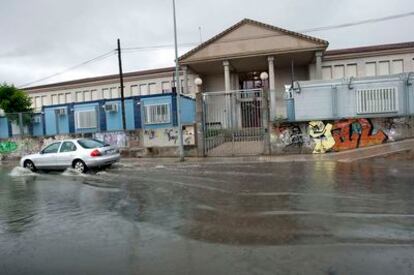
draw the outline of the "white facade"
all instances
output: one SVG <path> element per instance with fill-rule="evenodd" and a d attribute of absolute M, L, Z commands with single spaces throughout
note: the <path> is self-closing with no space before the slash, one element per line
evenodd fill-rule
<path fill-rule="evenodd" d="M 339 57 L 332 56 L 326 55 L 322 63 L 322 79 L 325 80 L 355 77 L 383 76 L 410 72 L 414 71 L 414 48 L 411 53 L 392 54 L 382 53 L 378 56 L 378 52 L 365 53 L 365 55 L 357 57 L 347 56 L 337 56 Z M 313 63 L 310 67 L 310 80 L 316 79 L 315 76 L 315 66 Z"/>
<path fill-rule="evenodd" d="M 48 85 L 30 88 L 25 90 L 29 93 L 33 103 L 33 107 L 36 111 L 40 111 L 44 105 L 46 106 L 76 102 L 85 102 L 106 99 L 113 99 L 121 97 L 119 76 L 115 75 L 101 80 L 98 78 L 93 78 L 89 81 L 85 80 L 67 82 L 65 83 Z M 155 73 L 153 71 L 145 72 L 137 72 L 135 76 L 126 76 L 124 79 L 124 97 L 151 95 L 163 93 L 171 93 L 176 81 L 173 80 L 174 68 L 167 68 Z M 181 85 L 183 93 L 190 96 L 194 96 L 194 75 L 191 74 L 187 75 L 188 88 L 185 92 L 184 78 L 182 73 L 181 78 Z"/>

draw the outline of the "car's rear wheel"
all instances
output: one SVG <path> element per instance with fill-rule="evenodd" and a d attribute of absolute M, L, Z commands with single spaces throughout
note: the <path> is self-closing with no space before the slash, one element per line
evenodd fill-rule
<path fill-rule="evenodd" d="M 75 160 L 73 164 L 73 168 L 77 171 L 81 173 L 85 173 L 87 171 L 87 167 L 85 163 L 81 160 Z"/>
<path fill-rule="evenodd" d="M 36 168 L 34 164 L 31 160 L 26 160 L 24 163 L 24 168 L 28 169 L 33 172 L 37 171 L 36 170 Z"/>

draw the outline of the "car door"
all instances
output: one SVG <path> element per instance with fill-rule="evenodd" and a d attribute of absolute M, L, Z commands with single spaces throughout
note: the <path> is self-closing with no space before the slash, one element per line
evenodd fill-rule
<path fill-rule="evenodd" d="M 59 152 L 57 156 L 57 164 L 60 168 L 64 168 L 71 167 L 73 161 L 76 155 L 78 149 L 76 145 L 71 141 L 67 141 L 63 142 L 60 148 Z"/>
<path fill-rule="evenodd" d="M 56 142 L 49 145 L 41 151 L 37 158 L 34 160 L 35 164 L 36 167 L 41 168 L 54 169 L 56 168 L 57 154 L 61 145 L 61 142 Z"/>

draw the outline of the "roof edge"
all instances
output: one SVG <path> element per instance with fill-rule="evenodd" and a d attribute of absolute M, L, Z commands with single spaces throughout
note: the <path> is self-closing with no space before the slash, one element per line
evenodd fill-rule
<path fill-rule="evenodd" d="M 396 43 L 386 44 L 374 45 L 357 47 L 349 48 L 337 49 L 333 50 L 329 50 L 325 52 L 325 56 L 328 57 L 339 55 L 351 54 L 362 53 L 392 50 L 410 48 L 414 48 L 414 41 L 409 41 L 411 42 L 406 42 Z"/>
<path fill-rule="evenodd" d="M 113 74 L 109 75 L 85 78 L 59 82 L 48 84 L 23 88 L 21 89 L 27 91 L 31 91 L 35 90 L 51 88 L 55 87 L 73 85 L 95 82 L 110 80 L 114 79 L 119 78 L 119 74 Z M 124 78 L 149 75 L 154 74 L 161 73 L 174 72 L 175 67 L 167 67 L 163 68 L 154 69 L 128 72 L 123 74 Z"/>

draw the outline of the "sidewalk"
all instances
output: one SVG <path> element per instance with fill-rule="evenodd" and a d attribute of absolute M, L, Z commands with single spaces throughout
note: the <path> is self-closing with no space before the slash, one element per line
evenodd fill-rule
<path fill-rule="evenodd" d="M 302 162 L 325 161 L 333 161 L 347 163 L 379 157 L 384 157 L 409 151 L 414 152 L 414 139 L 409 139 L 407 140 L 390 143 L 364 148 L 335 153 L 319 154 L 318 155 L 312 154 L 283 155 L 273 156 L 254 156 L 232 157 L 209 157 L 203 158 L 187 157 L 184 163 L 209 163 L 213 164 L 228 163 L 246 163 L 250 162 L 254 163 L 261 162 Z M 122 162 L 127 163 L 135 163 L 139 162 L 152 165 L 174 164 L 179 162 L 178 158 L 122 158 Z M 7 160 L 3 160 L 3 164 L 7 162 L 15 162 L 19 160 L 15 159 L 9 159 Z"/>
<path fill-rule="evenodd" d="M 414 139 L 407 140 L 375 146 L 336 153 L 318 154 L 320 155 L 310 154 L 284 155 L 274 156 L 255 156 L 233 157 L 217 157 L 197 158 L 187 157 L 185 163 L 209 163 L 213 164 L 228 163 L 268 162 L 301 162 L 324 161 L 334 161 L 348 163 L 361 160 L 379 157 L 386 157 L 390 155 L 396 154 L 409 151 L 414 151 Z M 142 162 L 148 164 L 171 164 L 179 162 L 177 158 L 150 158 L 134 159 L 128 158 L 122 160 L 126 162 Z"/>

